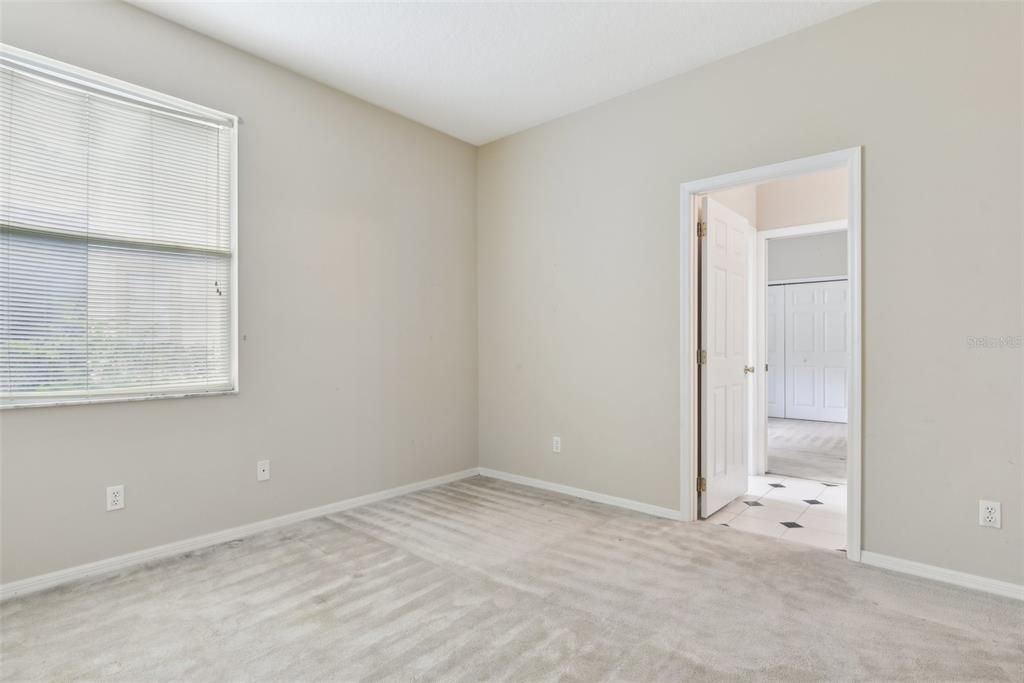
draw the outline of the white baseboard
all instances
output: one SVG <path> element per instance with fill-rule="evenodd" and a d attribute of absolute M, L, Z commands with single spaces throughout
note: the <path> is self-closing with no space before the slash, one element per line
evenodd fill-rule
<path fill-rule="evenodd" d="M 78 580 L 121 570 L 144 563 L 192 551 L 303 521 L 479 475 L 563 494 L 673 520 L 681 520 L 680 511 L 569 486 L 481 467 L 470 469 L 260 521 L 61 570 L 0 585 L 0 601 L 19 595 L 24 595 Z M 1024 586 L 862 550 L 860 560 L 865 564 L 1024 601 Z"/>
<path fill-rule="evenodd" d="M 85 578 L 121 570 L 136 565 L 227 542 L 294 523 L 338 512 L 440 485 L 477 475 L 478 467 L 462 471 L 292 513 L 134 552 L 36 576 L 0 585 L 0 601 L 16 596 L 35 592 Z"/>
<path fill-rule="evenodd" d="M 861 554 L 861 562 L 865 564 L 938 581 L 1018 600 L 1024 600 L 1024 586 L 995 579 L 979 576 L 926 564 L 876 553 L 864 550 Z"/>
<path fill-rule="evenodd" d="M 680 511 L 609 495 L 590 491 L 569 486 L 481 467 L 478 471 L 480 475 L 536 488 L 560 493 L 592 501 L 610 505 L 677 521 L 682 519 Z"/>
<path fill-rule="evenodd" d="M 1011 583 L 866 551 L 860 551 L 860 561 L 864 564 L 977 590 L 1005 597 L 1024 600 L 1024 586 Z M 683 519 L 679 511 L 564 485 L 482 467 L 477 469 L 480 475 L 568 495 L 674 520 Z"/>

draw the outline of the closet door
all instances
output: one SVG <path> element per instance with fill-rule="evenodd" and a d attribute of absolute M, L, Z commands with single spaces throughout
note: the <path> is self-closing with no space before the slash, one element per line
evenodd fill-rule
<path fill-rule="evenodd" d="M 786 402 L 785 385 L 785 286 L 781 285 L 767 286 L 765 301 L 765 327 L 767 360 L 766 396 L 767 417 L 786 418 L 785 407 Z"/>
<path fill-rule="evenodd" d="M 790 418 L 838 422 L 847 422 L 848 370 L 849 357 L 848 342 L 848 281 L 839 281 L 785 285 L 785 417 Z"/>

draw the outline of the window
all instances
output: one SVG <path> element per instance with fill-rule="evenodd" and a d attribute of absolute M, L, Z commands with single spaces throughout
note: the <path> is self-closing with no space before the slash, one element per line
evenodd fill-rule
<path fill-rule="evenodd" d="M 227 392 L 236 390 L 236 271 L 234 217 L 236 118 L 0 45 L 0 405 L 11 407 Z"/>

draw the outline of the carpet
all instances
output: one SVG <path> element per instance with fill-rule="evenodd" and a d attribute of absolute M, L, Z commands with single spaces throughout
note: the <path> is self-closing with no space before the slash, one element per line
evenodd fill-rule
<path fill-rule="evenodd" d="M 821 680 L 1020 681 L 1024 678 L 1024 603 L 850 563 L 841 554 L 781 542 L 712 524 L 675 522 L 483 477 L 475 477 L 2 603 L 2 679 L 6 680 L 205 681 L 659 681 Z"/>
<path fill-rule="evenodd" d="M 774 418 L 768 418 L 768 431 L 767 471 L 772 474 L 843 484 L 847 483 L 847 423 L 838 423 Z"/>

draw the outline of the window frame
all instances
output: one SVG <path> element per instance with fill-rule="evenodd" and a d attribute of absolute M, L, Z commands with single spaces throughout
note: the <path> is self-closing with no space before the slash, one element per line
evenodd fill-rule
<path fill-rule="evenodd" d="M 229 136 L 230 181 L 229 190 L 230 299 L 229 304 L 230 388 L 207 391 L 170 391 L 163 393 L 143 392 L 127 389 L 122 392 L 114 390 L 92 396 L 84 395 L 41 395 L 37 398 L 0 399 L 0 411 L 46 407 L 128 402 L 184 398 L 236 395 L 240 392 L 239 382 L 238 201 L 238 132 L 240 118 L 236 115 L 198 104 L 103 74 L 69 64 L 0 42 L 0 60 L 19 68 L 73 84 L 85 90 L 129 101 L 148 109 L 155 109 L 167 113 L 220 121 L 231 121 Z"/>

